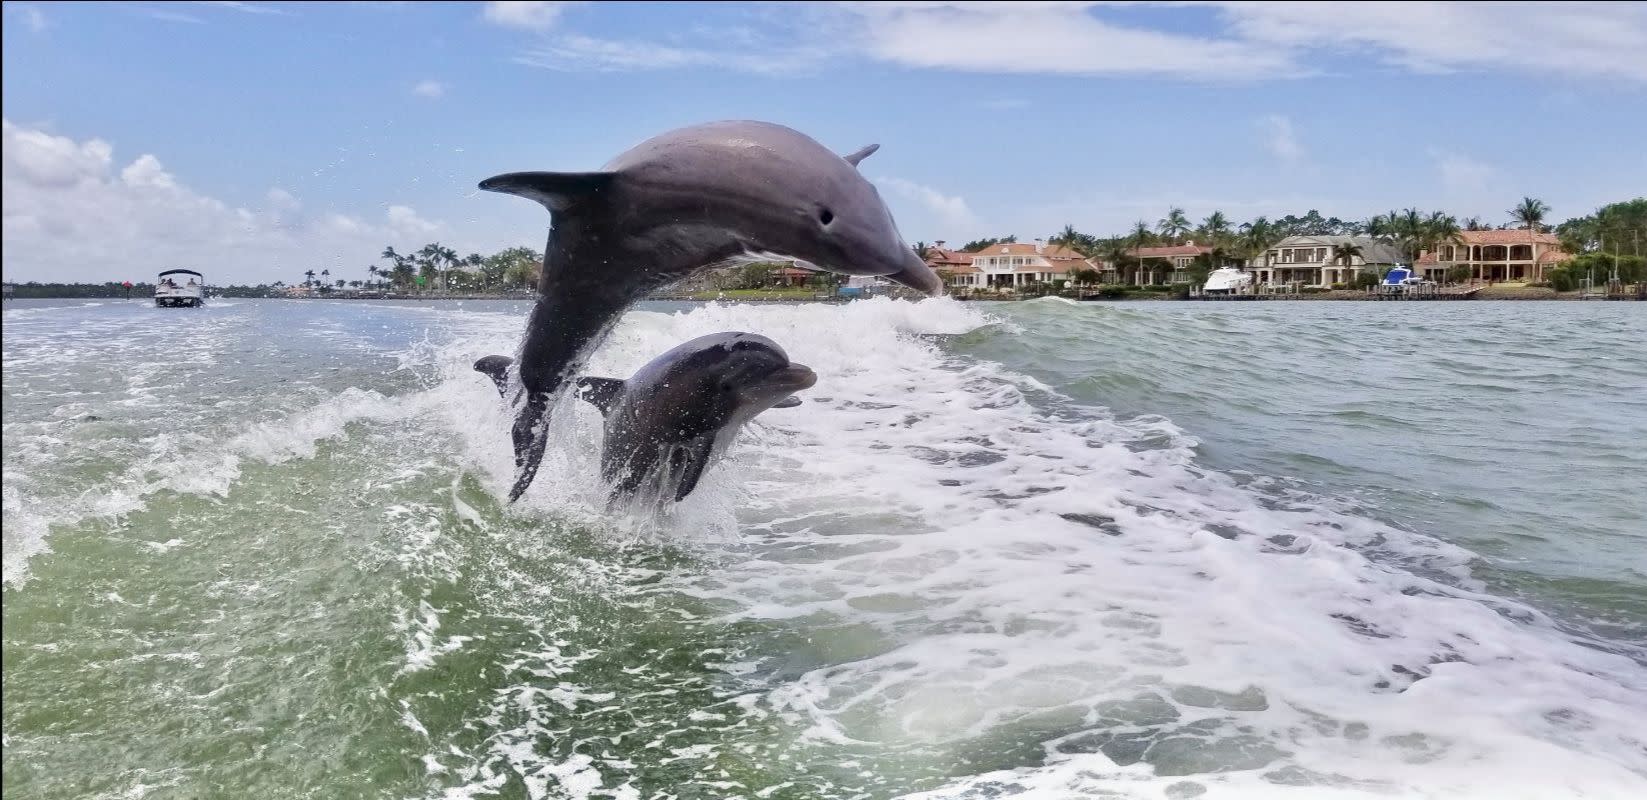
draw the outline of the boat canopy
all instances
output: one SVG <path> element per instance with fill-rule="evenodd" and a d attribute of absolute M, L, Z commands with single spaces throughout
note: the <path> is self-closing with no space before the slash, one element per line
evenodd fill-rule
<path fill-rule="evenodd" d="M 1401 267 L 1395 267 L 1386 274 L 1384 283 L 1387 285 L 1395 285 L 1412 276 L 1411 270 Z"/>
<path fill-rule="evenodd" d="M 187 274 L 203 278 L 202 273 L 187 269 L 172 269 L 158 273 L 158 277 L 164 277 L 175 274 Z"/>

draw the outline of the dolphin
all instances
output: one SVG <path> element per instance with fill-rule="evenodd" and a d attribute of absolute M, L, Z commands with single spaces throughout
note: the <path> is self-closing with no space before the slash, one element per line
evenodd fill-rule
<path fill-rule="evenodd" d="M 942 282 L 903 240 L 883 199 L 855 167 L 879 147 L 876 144 L 841 157 L 804 134 L 774 123 L 725 120 L 674 130 L 640 143 L 595 172 L 523 172 L 503 174 L 481 181 L 480 189 L 519 195 L 542 203 L 552 214 L 539 290 L 516 361 L 519 408 L 512 431 L 517 472 L 509 500 L 517 500 L 534 479 L 546 445 L 551 403 L 627 308 L 650 292 L 707 268 L 768 252 L 793 257 L 822 270 L 845 274 L 882 276 L 928 294 L 941 294 Z"/>
<path fill-rule="evenodd" d="M 601 410 L 605 418 L 601 464 L 602 478 L 612 487 L 611 504 L 635 497 L 682 500 L 694 490 L 705 472 L 725 453 L 744 424 L 766 409 L 794 407 L 802 402 L 791 393 L 813 386 L 817 375 L 806 366 L 791 362 L 782 347 L 764 336 L 742 332 L 722 332 L 691 339 L 656 357 L 627 380 L 601 377 L 578 378 L 581 396 Z M 476 368 L 492 376 L 504 393 L 509 357 L 493 355 L 477 361 Z"/>

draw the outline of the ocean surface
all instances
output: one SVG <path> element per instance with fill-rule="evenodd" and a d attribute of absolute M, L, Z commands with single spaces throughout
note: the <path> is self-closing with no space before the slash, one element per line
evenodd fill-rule
<path fill-rule="evenodd" d="M 694 495 L 663 520 L 605 517 L 596 475 L 598 414 L 584 403 L 563 403 L 542 473 L 519 505 L 499 502 L 510 484 L 509 415 L 471 361 L 518 345 L 527 304 L 217 300 L 202 309 L 159 310 L 137 301 L 8 301 L 4 306 L 4 793 L 7 798 L 1493 798 L 1647 798 L 1647 307 L 1626 303 L 907 303 L 880 299 L 840 305 L 645 305 L 626 316 L 589 371 L 621 377 L 685 338 L 726 329 L 765 333 L 821 376 L 800 407 L 764 413 Z"/>

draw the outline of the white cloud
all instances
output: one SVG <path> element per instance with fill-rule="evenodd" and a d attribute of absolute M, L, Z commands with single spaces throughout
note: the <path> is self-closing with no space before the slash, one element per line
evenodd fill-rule
<path fill-rule="evenodd" d="M 563 2 L 517 1 L 487 2 L 483 12 L 484 19 L 500 25 L 538 31 L 545 31 L 553 27 L 569 3 Z"/>
<path fill-rule="evenodd" d="M 1265 136 L 1268 149 L 1280 160 L 1290 165 L 1302 160 L 1304 154 L 1291 119 L 1285 115 L 1271 114 L 1260 118 L 1259 125 Z"/>
<path fill-rule="evenodd" d="M 1647 5 L 1636 3 L 1580 2 L 1539 3 L 1365 2 L 1361 3 L 1271 2 L 1223 3 L 1223 13 L 1235 34 L 1249 40 L 1287 47 L 1307 47 L 1328 55 L 1351 47 L 1357 57 L 1366 54 L 1415 71 L 1490 70 L 1538 75 L 1550 74 L 1647 80 Z"/>
<path fill-rule="evenodd" d="M 963 197 L 958 195 L 947 195 L 936 189 L 909 180 L 893 177 L 876 177 L 874 182 L 889 191 L 895 199 L 900 198 L 914 202 L 921 211 L 921 219 L 916 220 L 925 228 L 934 227 L 946 231 L 970 231 L 978 225 L 978 219 Z"/>
<path fill-rule="evenodd" d="M 424 80 L 415 85 L 412 91 L 418 96 L 430 98 L 439 98 L 444 96 L 447 87 L 444 83 L 433 80 Z"/>
<path fill-rule="evenodd" d="M 403 205 L 390 205 L 381 219 L 371 220 L 327 210 L 307 214 L 300 200 L 280 187 L 269 190 L 261 209 L 237 208 L 187 187 L 154 154 L 143 154 L 118 169 L 112 146 L 97 138 L 80 141 L 18 126 L 5 119 L 0 137 L 0 192 L 3 196 L 3 245 L 7 280 L 97 280 L 144 279 L 169 266 L 195 266 L 219 283 L 291 281 L 311 264 L 361 271 L 376 259 L 386 244 L 411 249 L 447 233 L 446 227 Z"/>
<path fill-rule="evenodd" d="M 718 68 L 762 74 L 774 74 L 800 71 L 816 65 L 825 54 L 822 50 L 799 45 L 774 49 L 754 48 L 697 48 L 670 46 L 641 40 L 630 41 L 603 39 L 577 35 L 559 37 L 525 52 L 513 59 L 519 64 L 562 71 L 623 72 L 694 67 Z"/>
<path fill-rule="evenodd" d="M 816 67 L 832 59 L 868 59 L 907 67 L 981 73 L 1146 76 L 1205 82 L 1248 81 L 1299 78 L 1331 71 L 1335 65 L 1377 60 L 1400 69 L 1423 72 L 1474 70 L 1538 76 L 1608 77 L 1647 81 L 1647 4 L 1604 3 L 1292 2 L 1180 2 L 1124 3 L 1015 1 L 1011 2 L 849 2 L 823 6 L 785 5 L 783 14 L 744 9 L 738 16 L 747 22 L 714 30 L 697 25 L 656 42 L 604 39 L 568 33 L 516 59 L 522 63 L 557 69 L 617 70 L 713 67 L 763 73 L 790 72 Z M 557 24 L 566 3 L 490 3 L 483 15 L 495 23 L 544 32 Z M 1157 26 L 1117 21 L 1110 5 L 1159 6 Z"/>
<path fill-rule="evenodd" d="M 162 9 L 150 8 L 142 8 L 137 10 L 145 16 L 164 21 L 192 24 L 204 24 L 204 20 L 194 16 L 180 12 Z"/>
<path fill-rule="evenodd" d="M 1468 210 L 1464 213 L 1478 213 L 1488 216 L 1495 216 L 1492 210 L 1508 193 L 1500 178 L 1501 174 L 1496 167 L 1465 155 L 1432 148 L 1429 153 L 1439 174 L 1443 201 L 1451 208 Z"/>
<path fill-rule="evenodd" d="M 263 15 L 288 15 L 289 12 L 281 8 L 244 2 L 237 2 L 230 0 L 195 0 L 196 4 L 230 9 L 250 14 Z"/>
<path fill-rule="evenodd" d="M 141 189 L 163 189 L 168 190 L 177 188 L 174 177 L 166 171 L 160 161 L 151 154 L 144 154 L 120 172 L 121 180 L 126 186 Z"/>
<path fill-rule="evenodd" d="M 48 20 L 42 11 L 33 4 L 8 2 L 3 5 L 6 12 L 21 16 L 25 25 L 34 33 L 40 33 L 48 27 Z"/>
<path fill-rule="evenodd" d="M 1108 23 L 1092 13 L 1093 3 L 936 3 L 854 3 L 843 7 L 860 19 L 862 47 L 873 58 L 901 65 L 971 72 L 1106 75 L 1152 75 L 1215 80 L 1239 80 L 1304 72 L 1285 50 L 1236 39 L 1196 37 Z"/>

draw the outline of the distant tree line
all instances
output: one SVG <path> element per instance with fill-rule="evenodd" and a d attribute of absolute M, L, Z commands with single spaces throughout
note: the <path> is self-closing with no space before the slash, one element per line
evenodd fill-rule
<path fill-rule="evenodd" d="M 31 282 L 16 284 L 5 284 L 13 289 L 11 296 L 17 298 L 41 299 L 46 298 L 151 298 L 155 288 L 153 283 L 143 282 L 134 283 L 128 288 L 123 283 L 110 281 L 102 283 L 51 283 Z M 210 286 L 211 294 L 227 297 L 278 297 L 280 284 L 260 284 L 253 286 L 246 285 Z"/>
<path fill-rule="evenodd" d="M 1474 216 L 1461 220 L 1442 211 L 1394 210 L 1363 220 L 1346 221 L 1336 217 L 1323 217 L 1315 208 L 1300 216 L 1290 214 L 1273 220 L 1264 216 L 1236 225 L 1222 211 L 1214 211 L 1197 224 L 1188 218 L 1183 208 L 1173 207 L 1154 224 L 1139 219 L 1125 233 L 1102 236 L 1081 232 L 1071 224 L 1046 238 L 1046 243 L 1067 247 L 1086 257 L 1102 259 L 1120 272 L 1123 284 L 1136 284 L 1145 273 L 1159 275 L 1171 270 L 1167 259 L 1139 259 L 1134 253 L 1142 248 L 1194 243 L 1212 248 L 1210 253 L 1198 256 L 1191 272 L 1196 283 L 1219 264 L 1256 258 L 1287 237 L 1333 235 L 1373 237 L 1393 245 L 1408 264 L 1443 244 L 1460 242 L 1464 231 L 1518 229 L 1542 232 L 1549 230 L 1545 222 L 1552 212 L 1547 202 L 1527 196 L 1506 212 L 1506 222 L 1493 226 Z M 1585 258 L 1586 254 L 1616 253 L 1620 278 L 1627 283 L 1643 279 L 1629 256 L 1647 256 L 1647 197 L 1608 205 L 1591 215 L 1570 219 L 1553 227 L 1565 250 L 1578 256 L 1556 271 L 1578 275 L 1602 260 Z M 977 239 L 963 246 L 963 252 L 977 252 L 991 245 L 1018 241 L 1015 235 Z M 1357 245 L 1336 248 L 1337 255 L 1347 267 L 1361 252 Z M 1069 278 L 1078 283 L 1097 282 L 1097 272 L 1076 269 Z M 1468 280 L 1468 267 L 1458 267 L 1449 280 Z M 1614 259 L 1608 257 L 1606 275 L 1596 272 L 1596 280 L 1606 280 L 1614 267 Z M 929 246 L 924 242 L 916 243 L 915 251 L 924 258 Z M 1379 280 L 1371 273 L 1358 277 L 1360 284 Z"/>

